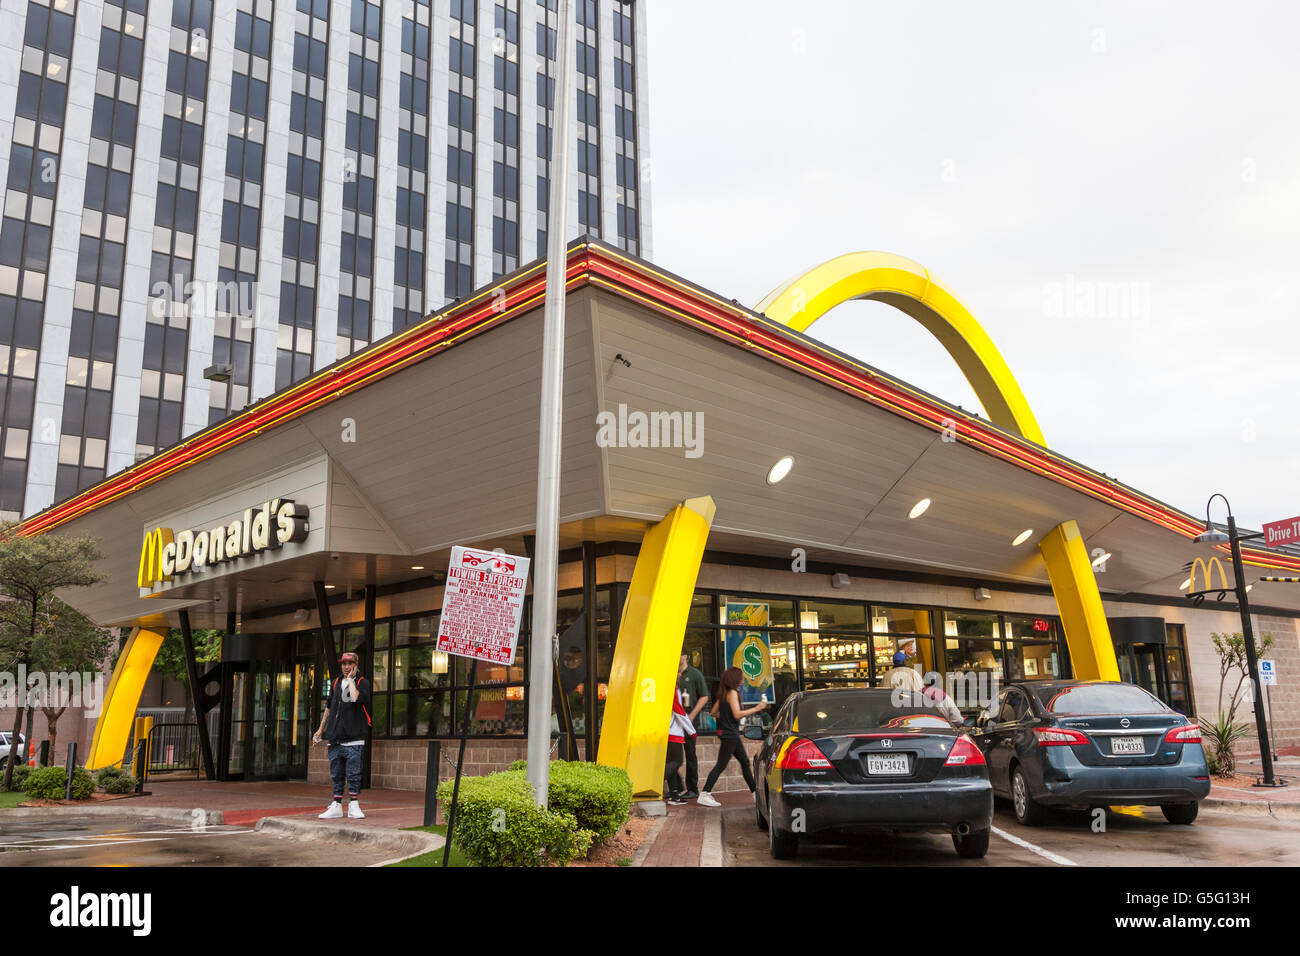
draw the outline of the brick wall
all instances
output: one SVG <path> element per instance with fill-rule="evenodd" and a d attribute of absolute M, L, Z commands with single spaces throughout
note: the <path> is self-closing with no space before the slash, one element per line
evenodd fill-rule
<path fill-rule="evenodd" d="M 374 740 L 371 758 L 371 784 L 372 788 L 422 791 L 425 787 L 427 740 Z M 507 769 L 512 762 L 526 757 L 526 742 L 521 740 L 480 740 L 467 742 L 464 774 L 471 776 L 479 776 Z M 309 755 L 308 782 L 329 786 L 330 780 L 325 747 L 312 747 Z M 717 758 L 719 743 L 716 737 L 700 738 L 697 747 L 701 788 Z M 715 786 L 715 791 L 744 790 L 746 786 L 734 757 Z M 439 772 L 440 781 L 454 777 L 459 740 L 443 740 L 442 745 L 443 762 Z M 750 762 L 761 745 L 760 741 L 745 741 Z M 579 756 L 585 755 L 585 747 L 579 742 Z"/>
<path fill-rule="evenodd" d="M 1253 623 L 1258 636 L 1268 632 L 1273 635 L 1275 642 L 1267 656 L 1274 661 L 1279 674 L 1279 684 L 1266 689 L 1265 704 L 1271 700 L 1272 718 L 1271 725 L 1277 748 L 1300 745 L 1300 622 L 1293 618 L 1284 618 L 1258 615 Z M 1253 733 L 1250 738 L 1241 742 L 1239 753 L 1259 753 L 1257 739 Z M 1253 725 L 1253 714 L 1247 707 L 1242 714 L 1242 719 Z"/>

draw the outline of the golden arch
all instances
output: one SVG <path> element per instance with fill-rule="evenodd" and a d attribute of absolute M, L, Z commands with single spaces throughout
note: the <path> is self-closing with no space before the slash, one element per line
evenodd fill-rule
<path fill-rule="evenodd" d="M 906 258 L 883 252 L 856 252 L 836 257 L 804 273 L 768 294 L 755 308 L 773 320 L 801 332 L 832 308 L 854 299 L 870 299 L 888 303 L 920 322 L 944 347 L 959 366 L 992 422 L 1002 429 L 1046 447 L 1046 442 L 1024 395 L 1004 359 L 975 317 L 921 265 Z"/>
<path fill-rule="evenodd" d="M 1044 437 L 1024 395 L 1001 354 L 972 313 L 918 262 L 884 252 L 855 252 L 834 258 L 809 270 L 774 290 L 755 307 L 768 318 L 801 332 L 834 307 L 857 298 L 886 302 L 914 318 L 933 335 L 956 361 L 995 426 L 1046 447 Z M 1067 639 L 1076 678 L 1119 680 L 1118 666 L 1096 580 L 1076 521 L 1060 523 L 1039 542 Z"/>

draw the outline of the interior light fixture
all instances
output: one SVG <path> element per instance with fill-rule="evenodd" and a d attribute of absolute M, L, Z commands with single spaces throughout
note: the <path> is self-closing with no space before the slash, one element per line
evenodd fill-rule
<path fill-rule="evenodd" d="M 325 584 L 324 587 L 327 590 L 336 588 L 336 585 L 330 584 Z"/>
<path fill-rule="evenodd" d="M 420 565 L 414 565 L 409 568 L 414 571 L 424 570 L 426 566 Z"/>
<path fill-rule="evenodd" d="M 793 466 L 794 460 L 792 456 L 785 456 L 779 460 L 772 466 L 767 475 L 767 483 L 771 485 L 775 485 L 784 479 L 790 472 Z"/>
<path fill-rule="evenodd" d="M 1033 533 L 1033 529 L 1030 528 L 1023 531 L 1013 539 L 1013 546 L 1019 546 L 1029 539 Z"/>
<path fill-rule="evenodd" d="M 929 497 L 919 500 L 910 510 L 907 517 L 914 519 L 921 516 L 927 511 L 933 501 Z"/>

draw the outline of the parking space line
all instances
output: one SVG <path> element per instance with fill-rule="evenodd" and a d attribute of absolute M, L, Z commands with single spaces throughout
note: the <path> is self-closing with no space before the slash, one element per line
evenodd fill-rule
<path fill-rule="evenodd" d="M 1059 865 L 1068 866 L 1077 866 L 1078 864 L 1071 860 L 1040 847 L 996 827 L 992 827 L 992 832 L 1014 844 L 1029 850 Z"/>

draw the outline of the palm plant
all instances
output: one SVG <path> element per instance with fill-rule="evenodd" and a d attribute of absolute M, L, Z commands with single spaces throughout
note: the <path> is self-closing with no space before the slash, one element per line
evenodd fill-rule
<path fill-rule="evenodd" d="M 1220 711 L 1215 721 L 1201 717 L 1199 721 L 1202 735 L 1209 747 L 1211 769 L 1219 776 L 1231 776 L 1235 771 L 1235 758 L 1233 749 L 1236 742 L 1250 735 L 1251 729 L 1245 724 L 1235 721 L 1234 715 L 1228 712 Z"/>

